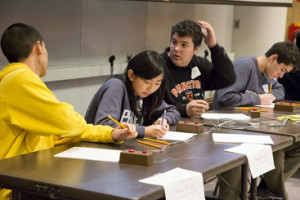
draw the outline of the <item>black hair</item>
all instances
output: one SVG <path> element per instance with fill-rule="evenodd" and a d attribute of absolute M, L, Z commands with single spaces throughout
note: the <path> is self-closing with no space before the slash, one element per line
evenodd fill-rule
<path fill-rule="evenodd" d="M 291 65 L 294 67 L 293 71 L 297 70 L 299 68 L 300 64 L 300 53 L 298 47 L 294 44 L 287 42 L 278 42 L 274 44 L 265 54 L 266 57 L 270 57 L 272 55 L 277 54 L 278 56 L 277 62 L 278 64 L 283 63 L 286 65 Z"/>
<path fill-rule="evenodd" d="M 167 69 L 165 61 L 160 54 L 154 51 L 148 50 L 140 53 L 136 55 L 130 60 L 126 69 L 124 73 L 124 83 L 127 89 L 130 103 L 130 107 L 134 114 L 138 115 L 137 107 L 136 103 L 138 98 L 134 93 L 132 86 L 132 82 L 130 80 L 128 76 L 128 70 L 132 70 L 135 76 L 139 76 L 141 78 L 148 80 L 152 79 L 162 74 L 163 74 L 163 79 L 159 88 L 153 93 L 147 97 L 143 99 L 142 113 L 145 120 L 144 123 L 149 124 L 152 122 L 151 117 L 153 113 L 161 104 L 164 98 L 165 90 L 165 86 L 167 74 Z"/>
<path fill-rule="evenodd" d="M 10 63 L 15 62 L 19 62 L 27 58 L 32 51 L 34 44 L 38 41 L 43 41 L 42 37 L 38 31 L 33 27 L 22 23 L 17 23 L 8 27 L 4 32 L 1 38 L 1 48 L 3 53 L 6 57 Z"/>
<path fill-rule="evenodd" d="M 171 41 L 173 36 L 176 33 L 181 37 L 187 36 L 191 37 L 194 45 L 194 49 L 199 46 L 201 45 L 203 36 L 201 28 L 202 27 L 195 22 L 191 20 L 185 20 L 183 21 L 178 23 L 172 27 L 171 32 Z"/>

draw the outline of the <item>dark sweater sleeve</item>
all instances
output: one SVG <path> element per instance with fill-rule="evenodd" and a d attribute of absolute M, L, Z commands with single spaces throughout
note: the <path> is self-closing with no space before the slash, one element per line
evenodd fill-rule
<path fill-rule="evenodd" d="M 214 97 L 214 109 L 217 109 L 230 106 L 238 106 L 255 105 L 260 104 L 260 98 L 258 94 L 246 94 L 245 92 L 248 82 L 250 76 L 251 79 L 252 75 L 250 74 L 257 73 L 250 70 L 252 69 L 245 64 L 244 63 L 244 67 L 238 67 L 236 68 L 238 76 L 235 83 L 225 88 L 216 91 Z"/>
<path fill-rule="evenodd" d="M 182 104 L 178 103 L 177 105 L 176 103 L 176 108 L 179 112 L 182 117 L 187 117 L 186 108 L 187 104 Z"/>
<path fill-rule="evenodd" d="M 173 125 L 177 124 L 177 123 L 180 119 L 180 113 L 177 111 L 175 106 L 174 105 L 170 105 L 163 101 L 160 107 L 153 113 L 152 118 L 152 123 L 162 116 L 164 112 L 165 109 L 166 111 L 166 120 L 167 120 L 169 125 Z"/>
<path fill-rule="evenodd" d="M 117 127 L 118 125 L 107 117 L 109 115 L 116 119 L 116 120 L 120 121 L 122 110 L 121 106 L 122 102 L 122 99 L 125 94 L 125 90 L 122 86 L 119 80 L 115 81 L 116 80 L 108 80 L 102 87 L 102 92 L 98 94 L 99 102 L 94 122 L 94 124 L 108 125 L 112 127 Z"/>
<path fill-rule="evenodd" d="M 138 134 L 137 136 L 138 138 L 142 138 L 145 137 L 145 128 L 147 127 L 140 125 L 136 125 L 136 130 Z"/>
<path fill-rule="evenodd" d="M 275 97 L 276 98 L 275 101 L 280 101 L 284 100 L 285 95 L 285 91 L 283 86 L 278 82 L 277 81 L 273 81 L 272 92 L 272 93 Z"/>
<path fill-rule="evenodd" d="M 204 90 L 214 90 L 223 88 L 228 86 L 234 83 L 236 79 L 236 74 L 235 76 L 234 68 L 232 62 L 227 55 L 223 47 L 220 47 L 217 43 L 217 45 L 210 49 L 211 53 L 211 55 L 212 63 L 205 59 L 202 60 L 202 62 L 207 62 L 202 65 L 202 66 L 206 66 L 208 68 L 204 69 L 205 76 L 203 80 L 200 80 L 206 82 L 204 83 L 205 87 Z"/>
<path fill-rule="evenodd" d="M 124 84 L 118 79 L 109 79 L 101 88 L 101 92 L 97 93 L 98 102 L 99 102 L 97 110 L 95 117 L 94 124 L 107 125 L 111 126 L 112 127 L 116 127 L 119 125 L 107 117 L 109 115 L 111 116 L 118 121 L 122 121 L 121 120 L 123 110 L 122 105 L 124 96 L 127 95 L 126 92 Z M 138 136 L 136 137 L 144 137 L 145 135 L 145 126 L 140 125 L 136 125 L 136 131 L 138 132 Z"/>

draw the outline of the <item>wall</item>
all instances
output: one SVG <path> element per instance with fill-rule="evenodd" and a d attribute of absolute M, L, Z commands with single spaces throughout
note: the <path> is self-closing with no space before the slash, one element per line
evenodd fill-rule
<path fill-rule="evenodd" d="M 285 33 L 285 26 L 286 14 L 287 8 L 281 7 L 263 7 L 241 6 L 235 6 L 234 19 L 236 20 L 240 20 L 240 28 L 233 28 L 233 38 L 232 49 L 235 53 L 235 57 L 237 58 L 245 56 L 259 56 L 263 55 L 275 42 L 284 41 Z"/>
<path fill-rule="evenodd" d="M 146 3 L 117 0 L 112 1 L 108 0 L 30 0 L 0 0 L 0 29 L 1 33 L 10 24 L 18 22 L 27 23 L 37 28 L 41 33 L 45 40 L 49 55 L 49 63 L 50 71 L 55 68 L 90 67 L 91 70 L 94 68 L 106 68 L 96 75 L 110 74 L 108 58 L 112 55 L 116 55 L 115 65 L 126 65 L 126 55 L 137 53 L 145 48 L 146 7 Z M 6 59 L 0 54 L 0 66 L 7 64 Z M 45 79 L 45 81 L 58 80 L 54 77 L 51 79 Z M 92 71 L 94 73 L 98 73 L 98 71 Z M 67 76 L 70 74 L 62 74 Z"/>
<path fill-rule="evenodd" d="M 211 24 L 215 31 L 218 42 L 230 53 L 232 48 L 232 32 L 233 16 L 234 6 L 218 5 L 196 4 L 160 3 L 148 3 L 147 8 L 147 15 L 146 48 L 156 50 L 160 52 L 164 50 L 169 44 L 171 31 L 171 27 L 175 24 L 185 19 L 197 20 L 201 20 L 209 22 Z M 202 43 L 199 55 L 203 55 L 204 50 L 207 49 L 206 45 Z"/>
<path fill-rule="evenodd" d="M 89 103 L 97 89 L 110 76 L 108 58 L 112 54 L 116 55 L 115 66 L 115 73 L 121 73 L 126 65 L 126 53 L 134 54 L 145 49 L 154 49 L 161 53 L 169 43 L 171 26 L 184 19 L 207 20 L 214 28 L 218 41 L 234 59 L 238 56 L 260 54 L 270 44 L 283 39 L 284 32 L 281 19 L 286 17 L 286 8 L 268 7 L 249 7 L 222 5 L 214 5 L 141 2 L 114 0 L 50 0 L 0 0 L 0 33 L 11 23 L 20 22 L 29 23 L 37 28 L 45 38 L 49 56 L 49 68 L 47 76 L 43 79 L 59 100 L 72 104 L 79 113 L 84 115 Z M 240 29 L 233 29 L 233 18 L 239 18 L 241 22 Z M 0 52 L 0 64 L 2 67 L 8 63 Z M 203 55 L 203 51 L 206 47 L 203 43 L 199 55 Z M 276 22 L 276 26 L 270 25 Z"/>
<path fill-rule="evenodd" d="M 27 0 L 0 0 L 0 32 L 13 23 L 21 22 L 29 24 L 37 28 L 44 38 L 48 52 L 49 58 L 48 74 L 43 79 L 47 85 L 55 94 L 59 100 L 71 103 L 80 114 L 84 115 L 91 99 L 93 95 L 103 82 L 107 79 L 110 72 L 110 64 L 108 61 L 109 56 L 113 55 L 117 56 L 114 63 L 115 68 L 114 73 L 122 73 L 126 66 L 127 54 L 135 54 L 145 49 L 146 13 L 146 7 L 147 3 L 116 0 L 112 1 L 108 0 Z M 0 56 L 0 69 L 8 64 L 1 51 Z"/>

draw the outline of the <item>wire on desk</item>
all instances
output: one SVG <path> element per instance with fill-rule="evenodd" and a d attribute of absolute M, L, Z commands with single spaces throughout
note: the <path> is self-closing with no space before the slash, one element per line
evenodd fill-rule
<path fill-rule="evenodd" d="M 237 130 L 245 130 L 249 127 L 257 127 L 262 126 L 267 127 L 271 127 L 286 126 L 290 124 L 286 124 L 288 120 L 284 120 L 283 122 L 278 122 L 278 120 L 275 122 L 267 122 L 259 121 L 255 122 L 251 121 L 241 121 L 224 118 L 218 120 L 218 124 L 210 123 L 212 122 L 202 124 L 204 125 L 211 126 L 214 128 L 221 128 Z"/>

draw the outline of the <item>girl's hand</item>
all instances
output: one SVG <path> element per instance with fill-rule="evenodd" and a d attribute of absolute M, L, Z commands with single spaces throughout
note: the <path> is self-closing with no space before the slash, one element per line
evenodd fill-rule
<path fill-rule="evenodd" d="M 165 118 L 163 124 L 161 125 L 162 120 L 162 118 L 160 118 L 156 120 L 153 124 L 154 125 L 160 125 L 162 126 L 166 128 L 168 132 L 169 128 L 169 125 L 167 120 Z"/>
<path fill-rule="evenodd" d="M 168 130 L 169 129 L 165 127 L 159 124 L 160 125 L 155 125 L 147 126 L 145 129 L 145 136 L 148 137 L 156 138 L 160 138 L 164 136 Z"/>

